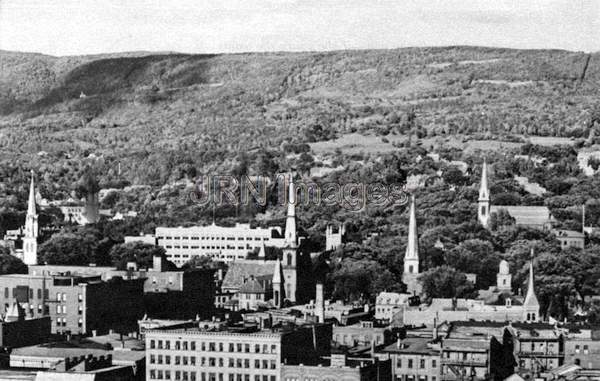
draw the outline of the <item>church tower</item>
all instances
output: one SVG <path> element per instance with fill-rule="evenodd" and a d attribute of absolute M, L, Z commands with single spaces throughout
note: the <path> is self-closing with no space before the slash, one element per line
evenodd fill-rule
<path fill-rule="evenodd" d="M 523 305 L 523 320 L 527 322 L 536 322 L 540 320 L 539 312 L 540 306 L 537 298 L 535 294 L 534 285 L 533 258 L 533 248 L 531 258 L 529 265 L 529 276 L 527 293 Z"/>
<path fill-rule="evenodd" d="M 497 275 L 497 287 L 498 291 L 505 293 L 506 292 L 511 292 L 511 284 L 512 278 L 509 269 L 509 263 L 505 260 L 501 260 L 499 267 L 499 271 Z"/>
<path fill-rule="evenodd" d="M 297 245 L 296 220 L 296 214 L 295 210 L 296 200 L 296 190 L 293 181 L 293 176 L 291 173 L 289 176 L 288 201 L 287 199 L 287 214 L 285 230 L 285 240 L 288 245 Z"/>
<path fill-rule="evenodd" d="M 298 278 L 297 270 L 298 250 L 298 245 L 296 227 L 296 212 L 295 214 L 296 192 L 291 173 L 288 192 L 288 197 L 287 216 L 285 230 L 285 246 L 282 250 L 283 254 L 283 265 L 284 289 L 285 297 L 292 302 L 296 302 L 296 297 Z"/>
<path fill-rule="evenodd" d="M 482 169 L 480 189 L 479 191 L 478 208 L 478 219 L 482 226 L 487 228 L 489 223 L 490 211 L 490 196 L 488 184 L 487 164 L 484 158 L 484 160 Z"/>
<path fill-rule="evenodd" d="M 414 293 L 418 294 L 422 291 L 417 279 L 419 272 L 418 239 L 415 207 L 415 200 L 414 195 L 412 195 L 409 213 L 409 217 L 408 238 L 404 262 L 403 282 L 407 285 L 407 291 L 410 293 Z"/>
<path fill-rule="evenodd" d="M 38 216 L 36 212 L 35 190 L 34 179 L 34 174 L 32 170 L 31 175 L 31 179 L 28 203 L 28 208 L 25 223 L 23 241 L 23 262 L 27 265 L 37 265 L 37 248 L 38 226 Z"/>
<path fill-rule="evenodd" d="M 273 275 L 272 281 L 273 289 L 273 296 L 274 306 L 278 308 L 282 308 L 284 297 L 284 293 L 282 283 L 282 268 L 280 258 L 276 259 L 275 269 Z"/>

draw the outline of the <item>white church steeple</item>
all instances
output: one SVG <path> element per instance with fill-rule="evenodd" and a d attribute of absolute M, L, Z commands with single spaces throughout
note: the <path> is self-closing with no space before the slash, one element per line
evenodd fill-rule
<path fill-rule="evenodd" d="M 418 239 L 416 218 L 415 205 L 415 200 L 414 195 L 412 195 L 409 216 L 408 238 L 406 251 L 404 259 L 404 274 L 419 274 Z"/>
<path fill-rule="evenodd" d="M 35 198 L 34 172 L 31 171 L 31 179 L 28 202 L 28 208 L 24 227 L 23 246 L 23 262 L 27 265 L 37 265 L 37 248 L 38 226 L 38 216 L 36 211 Z"/>
<path fill-rule="evenodd" d="M 293 176 L 290 172 L 289 178 L 289 182 L 287 206 L 287 214 L 285 230 L 285 241 L 289 246 L 293 247 L 297 247 L 296 217 L 295 207 L 296 203 L 296 191 L 295 186 L 293 182 Z"/>
<path fill-rule="evenodd" d="M 523 305 L 523 317 L 525 321 L 531 322 L 540 321 L 539 311 L 540 307 L 539 302 L 535 293 L 534 284 L 533 257 L 533 249 L 531 249 L 531 259 L 529 265 L 529 272 L 528 287 L 526 296 Z"/>
<path fill-rule="evenodd" d="M 409 213 L 408 237 L 406 251 L 404 259 L 404 268 L 402 280 L 407 285 L 407 292 L 414 294 L 421 294 L 422 290 L 422 287 L 418 279 L 420 273 L 419 264 L 419 258 L 418 237 L 414 195 L 412 195 Z"/>
<path fill-rule="evenodd" d="M 490 196 L 488 184 L 487 164 L 484 158 L 481 176 L 481 182 L 479 191 L 478 206 L 478 219 L 482 226 L 488 227 L 490 215 Z"/>

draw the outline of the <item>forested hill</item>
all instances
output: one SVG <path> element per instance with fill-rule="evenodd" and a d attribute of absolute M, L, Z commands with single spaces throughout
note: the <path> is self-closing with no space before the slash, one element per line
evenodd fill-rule
<path fill-rule="evenodd" d="M 79 196 L 89 186 L 112 190 L 101 197 L 101 207 L 121 212 L 137 211 L 138 217 L 121 221 L 104 220 L 99 224 L 81 228 L 62 226 L 63 231 L 54 237 L 40 237 L 40 262 L 53 261 L 49 255 L 71 246 L 75 259 L 68 263 L 86 264 L 106 256 L 125 234 L 151 233 L 156 225 L 210 224 L 214 212 L 218 223 L 284 224 L 285 209 L 278 205 L 214 208 L 194 202 L 189 197 L 193 182 L 200 174 L 269 175 L 295 169 L 302 179 L 314 182 L 408 184 L 416 196 L 421 266 L 440 288 L 428 293 L 433 296 L 463 297 L 474 292 L 463 273 L 477 273 L 477 289 L 493 286 L 500 258 L 510 262 L 514 290 L 523 289 L 531 247 L 536 247 L 536 286 L 542 307 L 558 318 L 566 317 L 574 289 L 582 296 L 600 294 L 600 232 L 588 236 L 585 251 L 562 250 L 554 235 L 517 226 L 510 218 L 498 218 L 489 231 L 477 224 L 477 189 L 483 157 L 489 159 L 492 202 L 497 205 L 547 205 L 560 228 L 581 230 L 581 205 L 586 205 L 586 225 L 600 227 L 600 176 L 591 175 L 600 168 L 600 55 L 560 51 L 532 51 L 468 47 L 451 47 L 318 53 L 285 53 L 205 55 L 130 53 L 116 56 L 56 57 L 0 51 L 0 233 L 21 226 L 26 205 L 30 168 L 35 170 L 41 197 L 62 201 Z M 367 205 L 361 210 L 311 204 L 298 206 L 298 225 L 315 252 L 323 249 L 326 224 L 345 223 L 347 245 L 331 254 L 328 287 L 337 298 L 353 299 L 385 290 L 402 290 L 403 257 L 406 244 L 406 205 Z M 61 225 L 59 211 L 41 208 L 40 226 Z M 460 273 L 449 273 L 448 264 Z"/>

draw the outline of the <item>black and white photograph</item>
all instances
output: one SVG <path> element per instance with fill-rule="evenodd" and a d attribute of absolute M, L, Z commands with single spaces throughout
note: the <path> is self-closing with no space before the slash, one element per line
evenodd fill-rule
<path fill-rule="evenodd" d="M 0 0 L 0 381 L 600 381 L 600 0 Z"/>

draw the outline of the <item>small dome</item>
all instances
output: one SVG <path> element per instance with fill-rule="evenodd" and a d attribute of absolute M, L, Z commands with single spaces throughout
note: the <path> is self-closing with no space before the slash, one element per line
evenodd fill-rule
<path fill-rule="evenodd" d="M 502 275 L 509 275 L 509 265 L 507 261 L 506 260 L 502 260 L 499 265 L 499 273 Z"/>

